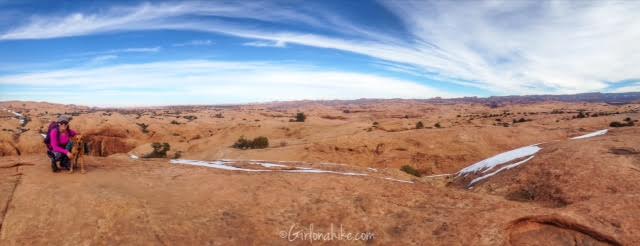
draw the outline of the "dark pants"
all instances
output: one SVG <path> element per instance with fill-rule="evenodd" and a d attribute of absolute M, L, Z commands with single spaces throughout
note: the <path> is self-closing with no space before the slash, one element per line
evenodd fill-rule
<path fill-rule="evenodd" d="M 65 169 L 69 169 L 71 162 L 71 161 L 65 153 L 62 153 L 51 150 L 48 150 L 47 153 L 51 160 L 51 163 L 52 171 L 56 172 L 59 171 L 56 164 L 58 162 L 60 162 L 60 166 Z M 73 146 L 73 142 L 69 142 L 66 147 L 65 149 L 69 151 L 71 151 Z"/>

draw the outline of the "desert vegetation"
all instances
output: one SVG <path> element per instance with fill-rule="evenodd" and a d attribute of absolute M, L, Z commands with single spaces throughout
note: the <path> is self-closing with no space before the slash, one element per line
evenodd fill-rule
<path fill-rule="evenodd" d="M 402 171 L 409 174 L 417 177 L 421 177 L 422 176 L 420 172 L 411 166 L 409 165 L 404 165 L 399 169 Z"/>
<path fill-rule="evenodd" d="M 243 136 L 241 136 L 232 146 L 233 148 L 242 149 L 263 149 L 269 147 L 269 141 L 267 137 L 261 136 L 257 137 L 253 139 L 248 139 Z"/>
<path fill-rule="evenodd" d="M 143 157 L 148 158 L 165 158 L 167 157 L 167 153 L 170 149 L 170 144 L 165 142 L 163 143 L 156 142 L 152 143 L 152 145 L 153 151 L 145 156 Z"/>
<path fill-rule="evenodd" d="M 146 134 L 146 133 L 150 133 L 149 132 L 147 128 L 150 126 L 148 124 L 142 123 L 136 123 L 140 128 L 142 132 Z"/>
<path fill-rule="evenodd" d="M 305 121 L 307 117 L 303 112 L 298 112 L 295 116 L 295 117 L 294 121 L 297 122 L 305 122 Z"/>
<path fill-rule="evenodd" d="M 631 118 L 627 117 L 621 122 L 615 121 L 611 122 L 609 126 L 612 127 L 627 127 L 634 126 L 635 124 L 633 120 Z"/>

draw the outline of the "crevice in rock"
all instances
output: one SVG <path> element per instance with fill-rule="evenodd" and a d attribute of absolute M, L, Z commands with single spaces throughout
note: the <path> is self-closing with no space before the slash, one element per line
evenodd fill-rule
<path fill-rule="evenodd" d="M 565 243 L 572 242 L 576 245 L 604 244 L 609 245 L 623 245 L 613 237 L 605 234 L 587 226 L 578 223 L 568 218 L 563 218 L 556 215 L 543 215 L 541 216 L 529 216 L 518 219 L 512 222 L 508 228 L 509 234 L 509 240 L 511 244 L 516 245 L 528 241 L 532 243 L 530 240 L 540 239 L 544 238 L 544 242 L 540 242 L 541 245 L 548 245 L 556 243 Z M 555 240 L 554 242 L 546 241 L 551 239 Z"/>
<path fill-rule="evenodd" d="M 9 196 L 6 203 L 2 209 L 0 217 L 0 232 L 1 234 L 2 230 L 6 216 L 8 212 L 12 202 L 15 191 L 20 183 L 21 181 L 22 175 L 20 174 L 21 175 L 17 175 L 16 180 Z"/>

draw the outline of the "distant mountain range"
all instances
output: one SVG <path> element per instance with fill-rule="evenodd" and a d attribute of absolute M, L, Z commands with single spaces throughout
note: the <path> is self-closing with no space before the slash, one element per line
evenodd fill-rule
<path fill-rule="evenodd" d="M 362 104 L 392 102 L 397 103 L 414 102 L 423 103 L 446 104 L 473 103 L 484 104 L 490 107 L 497 107 L 509 104 L 526 104 L 543 102 L 596 103 L 605 103 L 615 105 L 634 103 L 640 103 L 640 92 L 612 93 L 597 93 L 566 94 L 568 95 L 539 95 L 507 96 L 475 97 L 450 98 L 446 99 L 437 97 L 428 99 L 401 99 L 397 98 L 391 99 L 372 99 L 366 98 L 351 100 L 308 100 L 286 101 L 278 101 L 263 103 L 231 104 L 223 105 L 181 105 L 161 106 L 139 107 L 129 107 L 129 109 L 144 108 L 165 108 L 182 109 L 189 108 L 193 109 L 198 108 L 233 108 L 245 105 L 254 105 L 258 104 L 285 107 L 296 107 L 308 104 L 315 104 L 329 106 L 337 106 L 347 104 L 355 105 Z M 72 104 L 68 106 L 80 107 L 108 109 L 112 107 L 89 107 Z M 23 103 L 27 101 L 0 101 L 0 103 Z M 112 109 L 124 109 L 116 107 Z M 45 102 L 36 102 L 40 104 Z"/>
<path fill-rule="evenodd" d="M 509 104 L 525 104 L 545 102 L 602 103 L 613 104 L 615 105 L 633 103 L 640 103 L 640 92 L 630 92 L 626 93 L 587 93 L 563 95 L 534 95 L 512 96 L 471 97 L 453 98 L 444 99 L 439 97 L 427 99 L 369 99 L 365 98 L 353 100 L 311 100 L 289 101 L 282 101 L 267 103 L 268 104 L 288 107 L 297 106 L 304 104 L 316 104 L 330 106 L 335 106 L 347 104 L 353 104 L 351 105 L 376 103 L 393 102 L 397 103 L 412 102 L 442 104 L 450 104 L 471 103 L 484 104 L 490 107 L 497 107 Z"/>
<path fill-rule="evenodd" d="M 629 92 L 627 93 L 586 93 L 566 95 L 537 95 L 515 96 L 494 96 L 480 99 L 481 102 L 496 102 L 501 103 L 505 102 L 516 103 L 530 103 L 548 101 L 571 102 L 586 102 L 595 103 L 599 102 L 613 104 L 623 104 L 636 102 L 640 102 L 640 92 Z M 473 101 L 473 98 L 464 98 L 461 100 L 468 100 Z"/>

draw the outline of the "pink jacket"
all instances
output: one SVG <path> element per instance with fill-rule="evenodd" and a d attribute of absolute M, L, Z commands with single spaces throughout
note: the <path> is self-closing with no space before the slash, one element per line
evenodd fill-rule
<path fill-rule="evenodd" d="M 51 140 L 50 144 L 52 147 L 53 151 L 62 153 L 67 154 L 70 152 L 65 149 L 66 145 L 70 142 L 71 137 L 75 136 L 77 134 L 76 132 L 72 130 L 68 130 L 67 132 L 61 134 L 59 138 L 58 137 L 58 131 L 54 130 L 52 130 L 51 135 Z M 58 138 L 60 141 L 58 143 Z"/>

